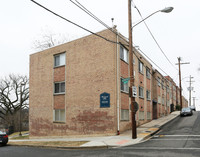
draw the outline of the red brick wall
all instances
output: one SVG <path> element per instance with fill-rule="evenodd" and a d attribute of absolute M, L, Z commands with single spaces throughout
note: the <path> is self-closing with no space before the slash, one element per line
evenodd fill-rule
<path fill-rule="evenodd" d="M 54 68 L 54 82 L 58 82 L 65 81 L 65 66 L 60 67 Z"/>
<path fill-rule="evenodd" d="M 123 93 L 121 93 L 121 109 L 129 109 L 129 94 Z"/>
<path fill-rule="evenodd" d="M 89 36 L 58 46 L 52 48 L 32 55 L 30 57 L 30 118 L 29 116 L 30 124 L 30 137 L 43 136 L 61 136 L 84 135 L 95 135 L 99 134 L 106 135 L 112 134 L 113 135 L 117 133 L 116 102 L 116 44 L 111 43 L 90 34 Z M 60 95 L 58 96 L 53 96 L 53 91 L 54 81 L 60 81 L 65 80 L 66 89 L 65 98 L 66 122 L 62 123 L 53 123 L 53 111 L 54 107 L 59 108 L 63 107 L 63 103 L 64 97 Z M 53 55 L 61 53 L 62 52 L 66 52 L 66 69 L 62 68 L 54 68 L 54 64 Z M 110 108 L 100 108 L 100 94 L 104 92 L 110 93 Z M 116 40 L 116 35 L 108 30 L 101 32 L 101 35 L 114 41 Z M 65 71 L 65 75 L 63 75 L 63 71 Z"/>
<path fill-rule="evenodd" d="M 128 64 L 125 62 L 121 60 L 120 62 L 121 66 L 121 75 L 124 79 L 125 78 L 129 77 L 128 68 Z"/>
<path fill-rule="evenodd" d="M 54 109 L 64 109 L 65 107 L 65 95 L 64 94 L 62 95 L 55 95 L 54 98 Z"/>

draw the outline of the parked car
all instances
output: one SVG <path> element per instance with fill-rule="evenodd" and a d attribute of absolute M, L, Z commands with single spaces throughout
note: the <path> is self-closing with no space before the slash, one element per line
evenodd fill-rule
<path fill-rule="evenodd" d="M 6 145 L 8 142 L 8 135 L 5 133 L 1 131 L 0 132 L 0 144 Z"/>
<path fill-rule="evenodd" d="M 193 112 L 191 108 L 189 107 L 185 108 L 182 108 L 181 113 L 180 111 L 180 116 L 186 116 L 191 115 L 189 116 L 193 115 Z"/>
<path fill-rule="evenodd" d="M 196 110 L 195 106 L 190 106 L 190 107 L 193 111 L 197 111 Z"/>

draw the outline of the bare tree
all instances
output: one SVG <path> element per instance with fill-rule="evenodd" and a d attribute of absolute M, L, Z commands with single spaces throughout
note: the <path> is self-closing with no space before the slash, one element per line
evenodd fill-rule
<path fill-rule="evenodd" d="M 49 31 L 47 28 L 44 32 L 43 30 L 42 33 L 36 38 L 38 39 L 34 41 L 33 44 L 32 48 L 36 50 L 43 50 L 59 45 L 69 41 L 68 35 L 67 34 L 55 33 L 53 31 Z"/>
<path fill-rule="evenodd" d="M 18 75 L 10 74 L 9 76 L 4 78 L 5 79 L 0 79 L 0 118 L 1 118 L 5 120 L 7 119 L 5 117 L 8 115 L 13 115 L 18 111 L 21 109 L 28 108 L 29 104 L 29 80 L 27 76 Z"/>

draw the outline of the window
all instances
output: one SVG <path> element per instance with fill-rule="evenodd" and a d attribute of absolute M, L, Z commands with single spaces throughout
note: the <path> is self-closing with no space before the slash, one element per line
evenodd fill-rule
<path fill-rule="evenodd" d="M 169 93 L 169 86 L 167 84 L 167 93 Z"/>
<path fill-rule="evenodd" d="M 139 85 L 139 96 L 140 98 L 144 98 L 143 87 L 140 87 Z"/>
<path fill-rule="evenodd" d="M 133 65 L 135 65 L 135 59 L 133 57 Z"/>
<path fill-rule="evenodd" d="M 151 120 L 151 112 L 147 112 L 147 119 L 150 120 Z"/>
<path fill-rule="evenodd" d="M 122 82 L 123 78 L 121 78 L 121 91 L 128 93 L 129 91 L 128 83 L 124 83 Z"/>
<path fill-rule="evenodd" d="M 162 85 L 162 89 L 164 89 L 164 80 L 162 80 L 161 87 Z"/>
<path fill-rule="evenodd" d="M 164 102 L 164 97 L 162 97 L 162 105 L 164 105 L 165 101 Z"/>
<path fill-rule="evenodd" d="M 143 74 L 143 64 L 139 59 L 139 72 Z"/>
<path fill-rule="evenodd" d="M 56 82 L 58 83 L 54 83 L 54 93 L 56 94 L 61 93 L 65 93 L 65 82 Z"/>
<path fill-rule="evenodd" d="M 54 57 L 54 66 L 56 67 L 60 66 L 65 65 L 65 53 L 60 54 L 56 55 Z"/>
<path fill-rule="evenodd" d="M 161 98 L 162 97 L 158 96 L 158 103 L 161 104 Z"/>
<path fill-rule="evenodd" d="M 139 120 L 144 120 L 144 111 L 139 111 Z"/>
<path fill-rule="evenodd" d="M 158 86 L 161 86 L 161 81 L 159 77 L 157 79 Z"/>
<path fill-rule="evenodd" d="M 121 120 L 128 121 L 129 121 L 129 110 L 127 109 L 121 109 Z"/>
<path fill-rule="evenodd" d="M 147 100 L 151 100 L 151 98 L 150 91 L 148 89 L 146 92 L 146 96 Z"/>
<path fill-rule="evenodd" d="M 147 66 L 146 69 L 146 77 L 150 79 L 150 70 Z"/>
<path fill-rule="evenodd" d="M 56 109 L 55 108 L 53 117 L 55 122 L 65 122 L 65 109 Z"/>
<path fill-rule="evenodd" d="M 120 46 L 120 58 L 126 62 L 128 63 L 128 53 L 127 49 L 126 49 L 122 46 Z"/>

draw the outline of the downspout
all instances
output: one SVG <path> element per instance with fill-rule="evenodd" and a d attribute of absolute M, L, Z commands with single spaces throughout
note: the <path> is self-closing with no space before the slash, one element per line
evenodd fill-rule
<path fill-rule="evenodd" d="M 117 48 L 117 56 L 116 54 L 117 60 L 117 135 L 120 135 L 120 115 L 119 100 L 119 58 L 118 60 L 119 56 L 119 46 L 120 45 L 116 44 Z M 119 36 L 118 38 L 119 33 L 117 30 L 117 43 L 119 43 Z"/>

